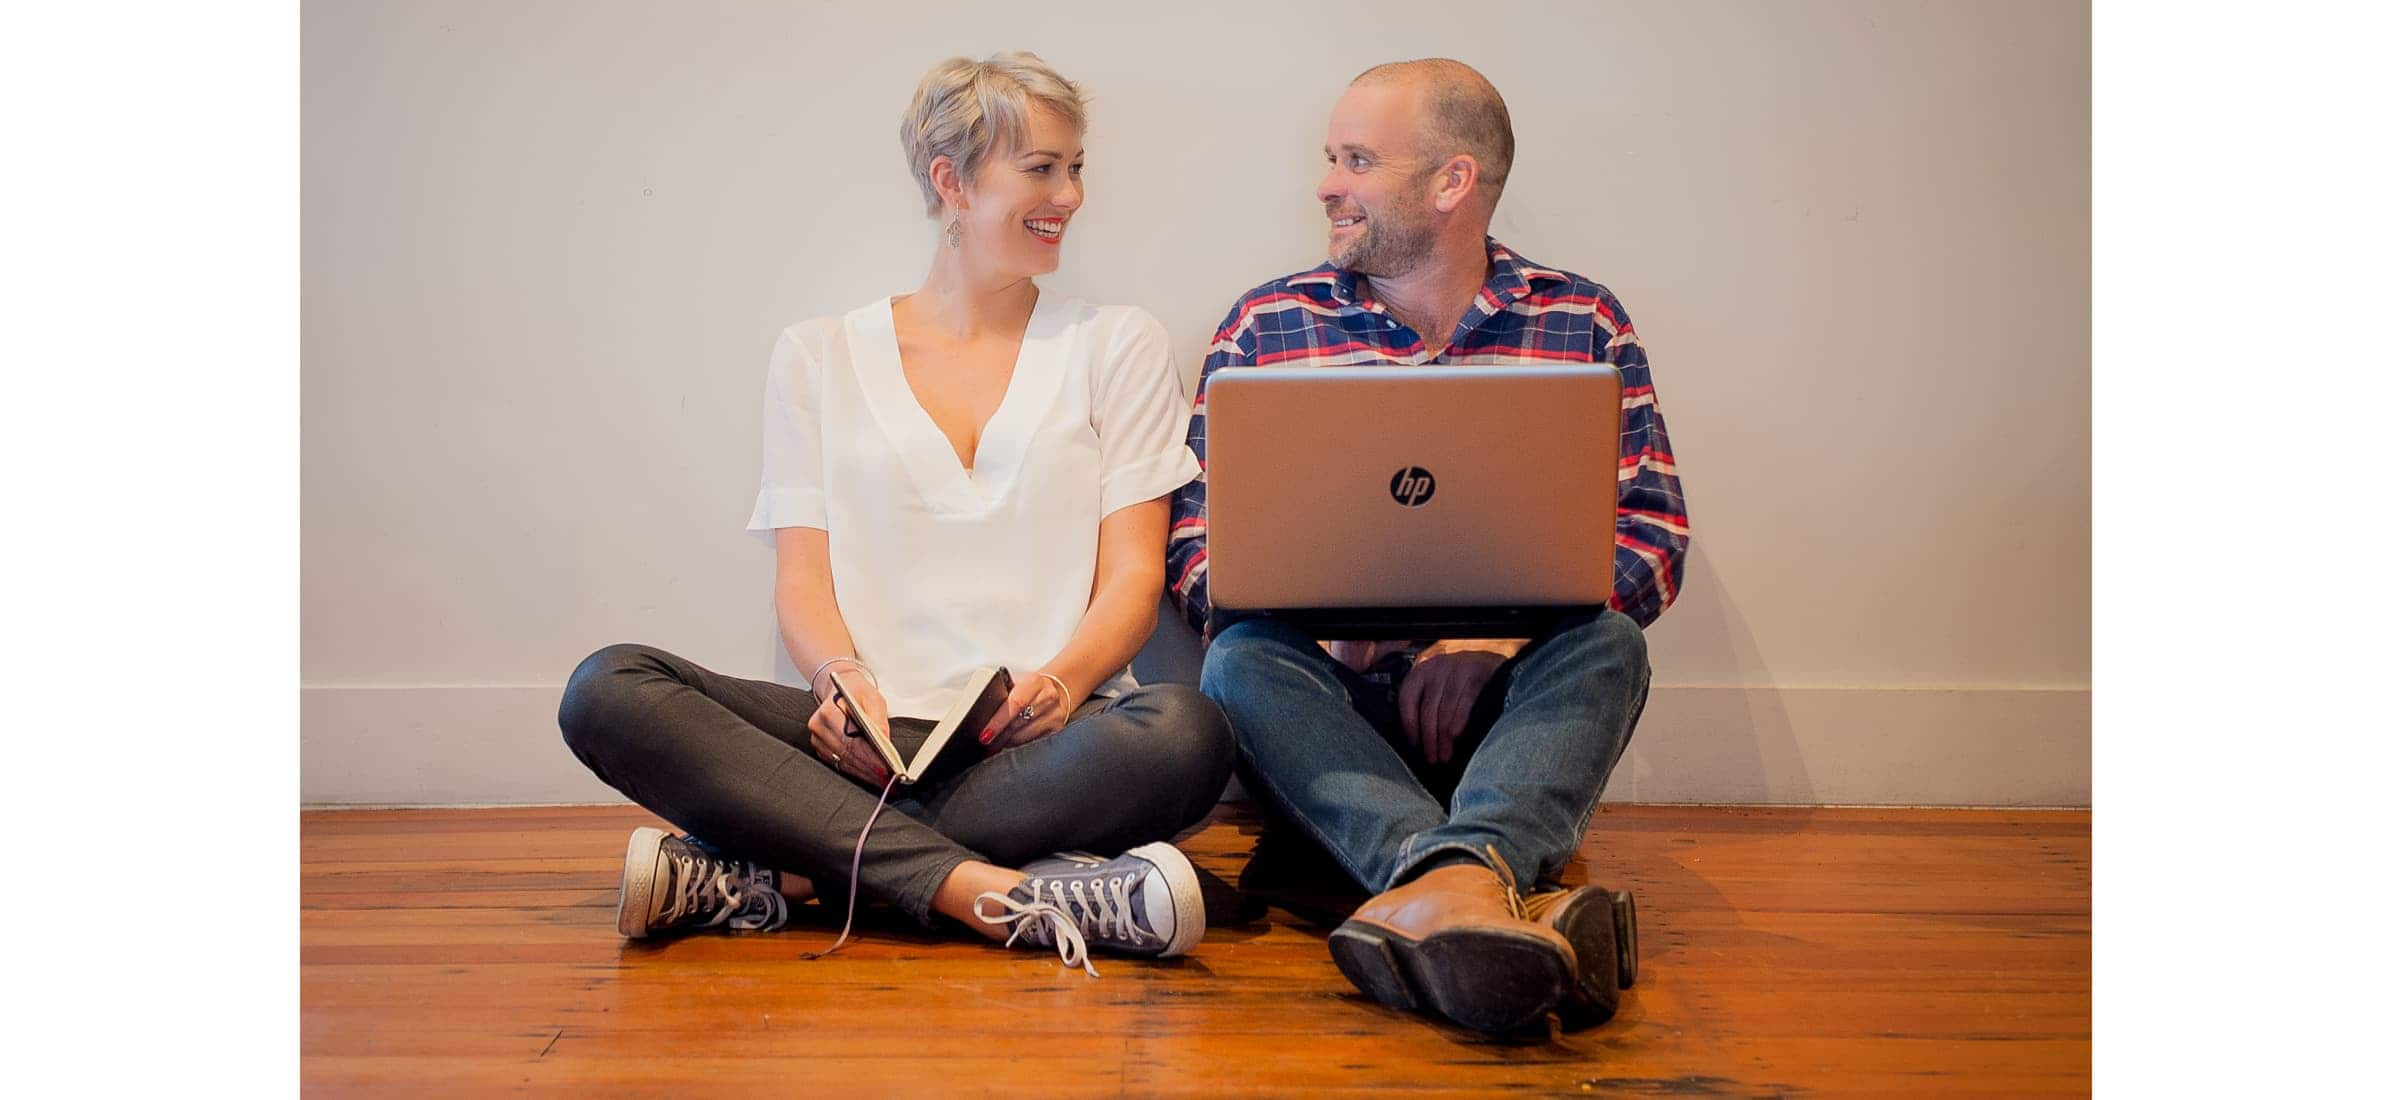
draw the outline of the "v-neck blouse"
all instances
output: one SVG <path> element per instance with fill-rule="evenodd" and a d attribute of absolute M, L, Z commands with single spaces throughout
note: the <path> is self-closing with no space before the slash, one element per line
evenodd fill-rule
<path fill-rule="evenodd" d="M 776 342 L 765 386 L 762 482 L 748 531 L 810 526 L 827 531 L 835 597 L 861 661 L 874 671 L 893 715 L 936 718 L 945 712 L 974 668 L 993 663 L 1024 677 L 1059 654 L 1086 614 L 1093 591 L 1099 521 L 1120 508 L 1170 494 L 1201 471 L 1185 440 L 1190 413 L 1161 324 L 1143 309 L 1041 297 L 1031 314 L 1008 390 L 982 431 L 969 471 L 905 379 L 888 298 L 788 328 Z M 1136 686 L 1126 667 L 1094 693 L 1113 696 Z"/>

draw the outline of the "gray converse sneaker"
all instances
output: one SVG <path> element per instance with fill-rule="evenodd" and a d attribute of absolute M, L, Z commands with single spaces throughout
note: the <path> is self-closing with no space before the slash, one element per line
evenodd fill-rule
<path fill-rule="evenodd" d="M 1193 867 L 1181 852 L 1166 842 L 1136 847 L 1118 858 L 1103 860 L 1084 852 L 1063 853 L 1022 867 L 1028 877 L 1007 895 L 984 891 L 974 901 L 974 914 L 987 923 L 1014 925 L 1007 946 L 1019 940 L 1056 948 L 1066 965 L 1076 965 L 1097 976 L 1087 954 L 1091 946 L 1121 954 L 1167 958 L 1185 953 L 1201 940 L 1205 929 L 1203 905 Z M 999 906 L 993 915 L 981 907 L 985 901 Z"/>
<path fill-rule="evenodd" d="M 618 930 L 628 938 L 643 938 L 654 933 L 719 926 L 745 931 L 773 931 L 785 924 L 788 914 L 786 900 L 777 890 L 777 872 L 749 863 L 727 859 L 690 838 L 669 836 L 659 829 L 643 827 L 632 832 L 627 847 L 618 914 Z"/>

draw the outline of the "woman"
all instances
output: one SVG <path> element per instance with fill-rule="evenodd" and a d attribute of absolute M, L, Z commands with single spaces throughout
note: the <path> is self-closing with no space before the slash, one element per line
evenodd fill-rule
<path fill-rule="evenodd" d="M 603 780 L 693 836 L 636 830 L 627 851 L 619 929 L 630 937 L 709 926 L 770 930 L 785 922 L 788 905 L 817 897 L 845 903 L 853 886 L 928 923 L 941 914 L 990 939 L 1048 945 L 1093 974 L 1088 947 L 1146 956 L 1180 955 L 1201 938 L 1204 918 L 1191 865 L 1167 839 L 1203 818 L 1226 783 L 1232 746 L 1224 717 L 1185 685 L 1137 686 L 1126 667 L 1156 623 L 1170 493 L 1199 473 L 1184 440 L 1189 415 L 1160 325 L 1142 310 L 1047 299 L 1032 280 L 1057 268 L 1061 242 L 1080 203 L 1085 102 L 1077 88 L 1028 52 L 942 62 L 921 81 L 901 128 L 907 160 L 941 234 L 920 289 L 784 331 L 767 374 L 763 481 L 749 528 L 775 540 L 780 635 L 808 689 L 726 677 L 647 646 L 611 646 L 584 660 L 565 691 L 559 721 L 571 750 Z M 911 753 L 980 665 L 1009 668 L 1016 683 L 994 727 L 962 733 L 1010 745 L 951 777 L 890 789 L 888 770 L 829 698 L 835 676 L 864 715 Z"/>

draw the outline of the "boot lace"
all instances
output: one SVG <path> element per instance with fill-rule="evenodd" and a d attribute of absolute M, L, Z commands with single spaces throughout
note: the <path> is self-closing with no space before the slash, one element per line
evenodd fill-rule
<path fill-rule="evenodd" d="M 1518 889 L 1517 878 L 1492 843 L 1484 846 L 1490 864 L 1503 884 L 1506 907 L 1515 919 L 1529 920 L 1525 901 Z"/>

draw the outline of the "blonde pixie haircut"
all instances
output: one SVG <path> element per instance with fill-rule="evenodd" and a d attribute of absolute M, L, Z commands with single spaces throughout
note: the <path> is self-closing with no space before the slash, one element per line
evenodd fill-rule
<path fill-rule="evenodd" d="M 909 167 L 925 199 L 927 216 L 938 217 L 942 203 L 931 177 L 931 164 L 938 155 L 950 157 L 964 183 L 972 183 L 987 156 L 996 148 L 1024 143 L 1033 105 L 1050 110 L 1082 130 L 1086 123 L 1086 98 L 1079 86 L 1062 77 L 1032 52 L 1006 51 L 979 62 L 956 56 L 936 64 L 922 79 L 901 122 L 900 135 Z"/>

